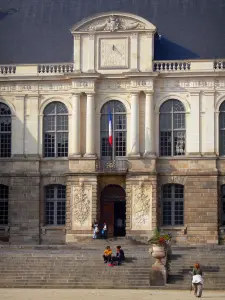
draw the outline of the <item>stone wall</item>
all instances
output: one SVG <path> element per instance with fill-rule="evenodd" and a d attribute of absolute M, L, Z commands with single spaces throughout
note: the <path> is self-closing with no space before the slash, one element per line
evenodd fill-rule
<path fill-rule="evenodd" d="M 40 180 L 39 176 L 31 176 L 27 177 L 17 176 L 11 178 L 10 182 L 9 211 L 10 233 L 10 243 L 13 244 L 17 243 L 24 244 L 28 243 L 35 244 L 39 244 L 39 218 L 40 184 Z"/>

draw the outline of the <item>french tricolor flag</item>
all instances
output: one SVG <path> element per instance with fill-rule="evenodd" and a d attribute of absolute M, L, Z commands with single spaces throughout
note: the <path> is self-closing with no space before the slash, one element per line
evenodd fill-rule
<path fill-rule="evenodd" d="M 110 111 L 108 113 L 109 130 L 109 134 L 108 141 L 109 139 L 109 143 L 112 147 L 113 140 L 112 133 L 112 115 Z"/>

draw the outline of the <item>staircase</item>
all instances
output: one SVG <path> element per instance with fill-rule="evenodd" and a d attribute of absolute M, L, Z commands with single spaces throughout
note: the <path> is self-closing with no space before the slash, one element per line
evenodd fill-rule
<path fill-rule="evenodd" d="M 11 247 L 4 251 L 4 249 L 0 249 L 0 288 L 89 288 L 122 288 L 145 289 L 149 288 L 149 276 L 150 260 L 148 252 L 148 246 L 144 245 L 136 245 L 132 242 L 124 239 L 122 240 L 111 240 L 106 242 L 102 240 L 96 240 L 89 242 L 79 243 L 79 246 L 42 246 L 30 248 L 26 247 L 20 249 Z M 110 267 L 103 262 L 102 255 L 104 248 L 109 244 L 114 251 L 118 244 L 124 248 L 127 261 L 122 266 Z"/>
<path fill-rule="evenodd" d="M 190 289 L 191 285 L 191 281 L 192 277 L 189 272 L 192 270 L 194 264 L 197 262 L 200 264 L 203 272 L 204 282 L 204 289 L 219 290 L 225 290 L 225 246 L 217 246 L 211 247 L 203 246 L 195 247 L 187 246 L 181 247 L 175 246 L 172 248 L 173 254 L 170 263 L 170 267 L 168 279 L 167 289 Z"/>
<path fill-rule="evenodd" d="M 126 239 L 111 239 L 107 241 L 101 240 L 86 240 L 75 245 L 47 246 L 42 245 L 30 247 L 28 246 L 18 246 L 12 247 L 0 246 L 0 288 L 95 288 L 108 289 L 106 288 L 129 289 L 149 289 L 149 270 L 154 260 L 149 254 L 149 245 L 142 244 L 137 242 Z M 205 289 L 225 289 L 225 248 L 222 246 L 208 247 L 183 247 L 173 246 L 173 254 L 171 259 L 168 279 L 168 283 L 164 289 L 190 289 L 191 275 L 189 274 L 194 263 L 198 262 L 202 265 L 205 282 Z M 117 245 L 121 245 L 125 252 L 127 260 L 122 266 L 111 267 L 103 263 L 102 254 L 106 245 L 110 245 L 114 251 Z"/>

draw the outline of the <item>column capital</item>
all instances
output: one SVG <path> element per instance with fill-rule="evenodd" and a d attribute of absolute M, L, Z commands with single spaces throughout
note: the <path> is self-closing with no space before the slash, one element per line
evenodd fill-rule
<path fill-rule="evenodd" d="M 76 99 L 80 99 L 80 93 L 76 92 L 78 93 L 74 92 L 76 93 L 72 93 L 71 97 L 69 98 L 74 99 L 75 98 Z"/>
<path fill-rule="evenodd" d="M 86 95 L 89 97 L 94 97 L 96 93 L 94 91 L 92 92 L 86 92 Z"/>
<path fill-rule="evenodd" d="M 141 91 L 131 91 L 130 94 L 132 96 L 138 96 L 140 92 Z"/>
<path fill-rule="evenodd" d="M 145 95 L 148 96 L 146 95 L 150 96 L 153 96 L 154 92 L 155 91 L 149 90 L 151 91 L 144 91 Z"/>

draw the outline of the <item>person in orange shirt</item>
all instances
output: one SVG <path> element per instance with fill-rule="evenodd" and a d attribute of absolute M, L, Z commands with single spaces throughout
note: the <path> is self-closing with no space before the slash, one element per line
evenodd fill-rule
<path fill-rule="evenodd" d="M 110 247 L 111 246 L 107 246 L 104 251 L 103 255 L 104 263 L 111 262 L 112 256 L 112 251 Z"/>

